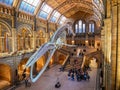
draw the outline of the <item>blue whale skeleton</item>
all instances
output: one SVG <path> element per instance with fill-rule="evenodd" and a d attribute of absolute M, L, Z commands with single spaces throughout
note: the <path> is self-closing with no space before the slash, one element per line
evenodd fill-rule
<path fill-rule="evenodd" d="M 27 68 L 31 67 L 30 70 L 30 77 L 32 82 L 36 82 L 45 70 L 47 67 L 53 55 L 56 50 L 61 48 L 63 45 L 73 47 L 71 46 L 76 46 L 74 45 L 70 45 L 66 44 L 66 29 L 71 31 L 73 35 L 74 35 L 74 34 L 72 30 L 72 25 L 68 24 L 64 24 L 66 25 L 61 26 L 54 34 L 51 38 L 50 41 L 44 44 L 30 57 L 25 66 L 25 68 Z M 46 53 L 47 52 L 49 52 L 49 57 L 47 59 L 45 64 L 42 69 L 36 76 L 35 78 L 33 75 L 33 68 L 36 61 Z"/>

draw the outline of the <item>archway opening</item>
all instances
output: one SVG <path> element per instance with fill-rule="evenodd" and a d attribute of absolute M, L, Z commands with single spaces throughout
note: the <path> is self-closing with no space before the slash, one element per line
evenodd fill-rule
<path fill-rule="evenodd" d="M 10 85 L 11 83 L 11 69 L 8 65 L 4 64 L 0 64 L 0 90 Z"/>
<path fill-rule="evenodd" d="M 11 49 L 12 47 L 10 41 L 11 43 L 11 33 L 9 29 L 8 30 L 8 26 L 7 28 L 4 24 L 0 23 L 0 53 L 4 53 L 8 53 L 12 51 Z M 1 57 L 2 54 L 0 54 Z"/>
<path fill-rule="evenodd" d="M 45 57 L 43 56 L 40 58 L 39 58 L 35 65 L 36 65 L 36 71 L 39 72 L 40 72 L 40 71 L 43 67 L 45 63 Z"/>
<path fill-rule="evenodd" d="M 25 59 L 21 60 L 20 64 L 18 66 L 18 74 L 19 78 L 18 76 L 19 80 L 23 80 L 23 76 L 22 75 L 24 72 L 25 64 L 27 63 L 28 59 L 29 58 L 23 58 Z M 25 71 L 27 77 L 28 76 L 30 75 L 30 68 L 26 68 L 26 73 Z"/>
<path fill-rule="evenodd" d="M 46 35 L 44 31 L 42 30 L 38 30 L 37 33 L 36 39 L 37 37 L 36 42 L 36 47 L 38 48 L 39 47 L 46 42 Z"/>
<path fill-rule="evenodd" d="M 22 28 L 19 32 L 18 30 L 17 37 L 17 48 L 19 51 L 22 50 L 29 50 L 33 48 L 32 42 L 33 44 L 33 39 L 31 38 L 33 38 L 32 34 L 28 29 L 24 28 Z"/>
<path fill-rule="evenodd" d="M 66 56 L 62 54 L 60 54 L 58 58 L 58 64 L 62 65 L 66 58 Z"/>

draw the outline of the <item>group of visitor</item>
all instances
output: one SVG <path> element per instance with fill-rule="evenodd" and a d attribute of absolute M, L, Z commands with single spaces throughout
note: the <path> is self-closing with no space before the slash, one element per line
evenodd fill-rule
<path fill-rule="evenodd" d="M 68 79 L 74 81 L 76 79 L 78 81 L 84 80 L 88 80 L 89 82 L 90 77 L 88 73 L 88 70 L 85 70 L 85 71 L 81 69 L 72 68 L 74 69 L 70 69 L 68 72 Z"/>

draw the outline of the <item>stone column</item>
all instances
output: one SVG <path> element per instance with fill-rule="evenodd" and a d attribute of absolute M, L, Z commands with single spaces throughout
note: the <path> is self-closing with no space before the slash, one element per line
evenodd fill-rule
<path fill-rule="evenodd" d="M 88 37 L 89 39 L 88 35 L 89 29 L 89 25 L 87 21 L 86 26 L 86 38 L 85 36 L 86 40 L 85 39 L 86 46 L 90 46 L 89 45 Z"/>
<path fill-rule="evenodd" d="M 112 27 L 112 57 L 111 55 L 112 61 L 111 65 L 112 67 L 112 75 L 111 73 L 112 76 L 111 82 L 112 81 L 111 87 L 112 85 L 112 90 L 120 90 L 120 3 L 118 3 L 119 0 L 115 2 L 113 2 L 112 7 L 112 18 L 113 16 L 112 20 L 112 24 L 113 22 Z"/>
<path fill-rule="evenodd" d="M 2 51 L 2 29 L 0 24 L 0 54 Z"/>
<path fill-rule="evenodd" d="M 102 53 L 104 54 L 105 50 L 105 30 L 103 26 L 103 29 L 101 31 L 101 41 L 102 49 Z M 102 86 L 105 87 L 105 64 L 104 55 L 103 56 L 103 58 L 102 62 L 103 60 L 102 65 L 103 75 L 103 79 Z"/>
<path fill-rule="evenodd" d="M 17 51 L 17 47 L 16 34 L 16 20 L 17 16 L 16 15 L 16 11 L 14 7 L 13 10 L 12 15 L 13 13 L 12 20 L 12 31 L 11 29 L 12 33 L 12 52 L 13 52 Z"/>
<path fill-rule="evenodd" d="M 37 33 L 36 35 L 37 25 L 36 20 L 36 16 L 34 16 L 33 31 L 31 32 L 33 32 L 32 37 L 30 39 L 32 45 L 31 46 L 31 47 L 34 51 L 36 48 L 36 39 Z"/>
<path fill-rule="evenodd" d="M 31 46 L 31 47 L 34 51 L 36 48 L 36 33 L 37 32 L 33 31 L 33 37 L 29 39 L 31 40 L 29 41 L 33 41 L 29 43 L 33 44 Z"/>
<path fill-rule="evenodd" d="M 120 1 L 118 0 L 119 1 L 118 4 L 118 11 L 117 9 L 118 13 L 117 15 L 119 16 L 116 17 L 118 21 L 117 22 L 117 29 L 118 27 L 117 32 L 117 80 L 116 85 L 117 83 L 116 88 L 116 90 L 120 90 Z"/>
<path fill-rule="evenodd" d="M 13 52 L 17 51 L 17 47 L 16 34 L 16 29 L 14 28 L 12 28 L 12 52 Z"/>
<path fill-rule="evenodd" d="M 105 41 L 104 46 L 105 44 L 104 51 L 104 59 L 105 71 L 105 75 L 104 73 L 105 77 L 105 86 L 106 90 L 110 90 L 110 81 L 111 83 L 110 78 L 110 71 L 109 67 L 110 69 L 111 57 L 111 18 L 108 18 L 104 20 L 104 24 L 105 24 L 104 28 L 105 32 L 104 31 L 105 35 Z"/>

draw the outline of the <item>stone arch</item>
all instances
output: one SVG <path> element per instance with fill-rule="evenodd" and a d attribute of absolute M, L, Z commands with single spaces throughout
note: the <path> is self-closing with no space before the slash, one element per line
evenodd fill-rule
<path fill-rule="evenodd" d="M 18 65 L 18 70 L 17 68 L 18 74 L 18 79 L 20 80 L 24 79 L 23 78 L 22 74 L 24 73 L 25 64 L 27 63 L 28 59 L 29 58 L 25 58 L 23 59 L 22 59 L 20 63 Z M 26 71 L 26 76 L 29 76 L 30 72 L 30 68 L 27 68 Z"/>
<path fill-rule="evenodd" d="M 36 63 L 36 71 L 39 72 L 41 70 L 45 63 L 45 56 L 43 56 L 40 58 L 39 59 Z"/>
<path fill-rule="evenodd" d="M 0 41 L 0 53 L 9 52 L 13 51 L 12 50 L 12 46 L 10 42 L 12 42 L 11 35 L 12 37 L 12 33 L 11 28 L 9 24 L 3 20 L 0 19 L 0 38 L 1 36 Z"/>
<path fill-rule="evenodd" d="M 88 20 L 88 24 L 93 23 L 94 23 L 95 27 L 95 31 L 97 27 L 100 26 L 100 22 L 97 22 L 99 21 L 93 18 L 91 18 Z"/>
<path fill-rule="evenodd" d="M 44 29 L 43 28 L 39 28 L 39 30 L 37 30 L 36 35 L 36 39 L 37 37 L 36 42 L 36 47 L 38 47 L 45 43 L 46 42 L 45 38 L 46 40 L 46 33 Z"/>
<path fill-rule="evenodd" d="M 66 58 L 66 56 L 62 54 L 59 54 L 58 59 L 58 64 L 61 64 L 62 65 Z"/>
<path fill-rule="evenodd" d="M 11 67 L 7 64 L 0 63 L 0 77 L 3 77 L 3 79 L 8 81 L 11 82 Z M 2 74 L 2 75 L 1 76 L 1 74 Z"/>
<path fill-rule="evenodd" d="M 6 27 L 9 33 L 9 36 L 13 35 L 12 34 L 11 29 L 12 29 L 10 25 L 5 21 L 1 19 L 0 20 L 0 24 L 1 24 Z"/>
<path fill-rule="evenodd" d="M 28 50 L 33 49 L 33 41 L 32 37 L 33 39 L 33 34 L 32 29 L 29 25 L 24 24 L 20 25 L 17 29 L 17 49 L 20 50 Z"/>
<path fill-rule="evenodd" d="M 32 34 L 33 34 L 31 26 L 30 26 L 26 24 L 21 24 L 23 25 L 18 26 L 17 31 L 17 33 L 21 33 L 21 31 L 23 28 L 29 31 L 31 35 Z"/>
<path fill-rule="evenodd" d="M 89 19 L 88 22 L 89 23 L 94 22 L 92 23 L 96 24 L 96 21 L 93 19 Z"/>
<path fill-rule="evenodd" d="M 2 85 L 0 85 L 0 90 L 3 88 L 4 88 L 10 85 L 12 81 L 12 75 L 11 71 L 12 73 L 10 66 L 6 64 L 0 63 L 0 81 Z M 3 83 L 2 84 L 2 82 L 3 82 Z"/>

